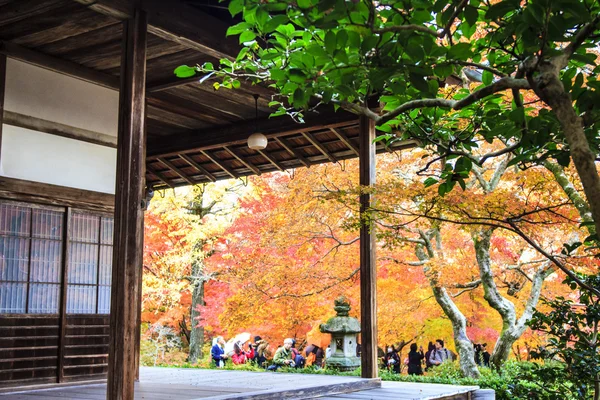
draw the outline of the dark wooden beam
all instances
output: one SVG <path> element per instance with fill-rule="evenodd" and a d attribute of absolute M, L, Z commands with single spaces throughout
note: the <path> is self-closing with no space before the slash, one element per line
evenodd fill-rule
<path fill-rule="evenodd" d="M 234 38 L 226 36 L 228 25 L 209 14 L 203 12 L 178 0 L 145 0 L 141 3 L 148 14 L 149 24 L 148 32 L 169 41 L 181 44 L 189 48 L 219 59 L 224 58 L 234 58 L 239 51 L 240 47 Z M 131 17 L 133 0 L 74 0 L 100 13 L 120 19 Z"/>
<path fill-rule="evenodd" d="M 4 122 L 4 111 L 5 98 L 6 76 L 7 57 L 3 54 L 0 54 L 0 153 L 1 155 L 2 141 L 2 126 Z"/>
<path fill-rule="evenodd" d="M 156 92 L 193 84 L 200 84 L 199 81 L 204 77 L 199 75 L 188 78 L 178 78 L 174 76 L 157 81 L 148 83 L 147 88 L 147 92 Z M 268 104 L 271 100 L 271 98 L 275 93 L 273 90 L 259 85 L 249 83 L 245 81 L 241 81 L 241 85 L 237 92 L 244 92 L 248 94 L 260 94 L 259 105 L 263 110 L 268 110 Z M 203 82 L 208 82 L 212 79 L 217 79 L 212 77 Z"/>
<path fill-rule="evenodd" d="M 231 149 L 227 146 L 223 146 L 224 149 L 235 158 L 252 171 L 257 175 L 261 175 L 261 171 L 255 166 L 251 163 L 246 160 Z"/>
<path fill-rule="evenodd" d="M 266 159 L 274 166 L 279 170 L 283 172 L 286 169 L 272 157 L 265 151 L 261 150 L 257 150 L 257 152 L 263 156 Z"/>
<path fill-rule="evenodd" d="M 148 104 L 165 111 L 179 114 L 185 117 L 207 122 L 213 124 L 223 124 L 223 116 L 215 113 L 200 106 L 193 107 L 196 105 L 179 97 L 166 93 L 156 93 L 152 93 L 147 95 Z"/>
<path fill-rule="evenodd" d="M 359 156 L 359 150 L 357 146 L 338 128 L 330 128 L 330 131 L 334 133 L 340 140 L 358 156 Z"/>
<path fill-rule="evenodd" d="M 222 127 L 205 129 L 179 135 L 175 138 L 158 138 L 148 142 L 148 158 L 153 159 L 159 156 L 172 156 L 187 152 L 197 152 L 201 150 L 220 148 L 224 145 L 242 144 L 246 142 L 250 132 L 254 131 L 256 124 L 253 120 L 232 124 Z M 298 123 L 287 117 L 267 118 L 258 121 L 258 128 L 268 139 L 315 129 L 344 126 L 356 124 L 356 115 L 341 111 L 336 113 L 323 113 L 315 115 L 307 115 L 303 124 Z"/>
<path fill-rule="evenodd" d="M 0 176 L 0 192 L 3 198 L 10 198 L 21 201 L 30 201 L 44 204 L 69 206 L 86 209 L 96 209 L 100 211 L 107 211 L 112 213 L 114 209 L 114 195 L 105 193 L 84 190 L 43 183 L 29 181 L 7 177 Z M 12 193 L 11 195 L 7 197 L 7 193 Z"/>
<path fill-rule="evenodd" d="M 113 148 L 117 148 L 117 138 L 113 136 L 84 129 L 46 120 L 9 111 L 4 111 L 3 120 L 5 124 L 59 136 L 86 142 L 96 144 Z"/>
<path fill-rule="evenodd" d="M 66 342 L 67 320 L 67 304 L 68 282 L 68 269 L 70 254 L 69 236 L 71 232 L 70 225 L 72 220 L 71 215 L 73 210 L 69 206 L 63 216 L 63 226 L 64 232 L 67 232 L 67 240 L 64 240 L 62 244 L 62 252 L 63 256 L 61 262 L 61 283 L 59 309 L 59 333 L 57 366 L 58 370 L 57 383 L 62 383 L 65 377 L 64 368 Z"/>
<path fill-rule="evenodd" d="M 189 156 L 185 154 L 182 154 L 178 157 L 180 157 L 184 160 L 190 165 L 195 168 L 204 175 L 212 182 L 216 182 L 216 177 L 208 171 L 197 162 L 195 161 Z"/>
<path fill-rule="evenodd" d="M 192 185 L 196 184 L 191 179 L 178 168 L 167 160 L 163 158 L 159 158 L 158 161 L 160 162 L 179 176 L 185 181 L 191 185 Z"/>
<path fill-rule="evenodd" d="M 159 172 L 154 168 L 150 167 L 149 162 L 146 166 L 148 172 L 149 172 L 154 175 L 161 181 L 171 188 L 175 188 L 176 186 L 167 178 L 160 172 Z"/>
<path fill-rule="evenodd" d="M 145 157 L 144 145 L 145 141 L 145 101 L 146 67 L 147 15 L 143 10 L 136 10 L 132 18 L 124 22 L 119 111 L 114 238 L 111 301 L 110 324 L 111 328 L 109 358 L 107 392 L 107 400 L 133 400 L 136 374 L 136 337 L 138 330 L 138 306 L 141 295 L 140 278 L 143 254 L 143 218 L 142 201 L 144 197 Z"/>
<path fill-rule="evenodd" d="M 317 139 L 311 134 L 308 132 L 304 131 L 300 133 L 311 143 L 323 154 L 333 163 L 339 162 L 338 161 Z"/>
<path fill-rule="evenodd" d="M 209 159 L 218 166 L 230 176 L 233 178 L 238 178 L 238 175 L 231 169 L 224 164 L 217 158 L 212 155 L 209 151 L 201 151 L 202 154 Z"/>
<path fill-rule="evenodd" d="M 2 9 L 2 13 L 0 15 L 0 25 L 7 25 L 16 22 L 35 17 L 35 16 L 54 11 L 57 8 L 64 5 L 64 2 L 59 0 L 18 0 L 8 4 Z"/>
<path fill-rule="evenodd" d="M 110 75 L 90 69 L 69 61 L 54 57 L 19 46 L 10 42 L 2 41 L 0 44 L 0 53 L 12 58 L 28 63 L 59 73 L 70 76 L 92 83 L 112 89 L 118 89 L 119 85 L 119 78 L 114 76 Z"/>
<path fill-rule="evenodd" d="M 376 378 L 378 374 L 377 349 L 377 299 L 376 280 L 377 276 L 375 251 L 376 243 L 371 207 L 372 201 L 372 196 L 368 190 L 360 196 L 361 227 L 360 232 L 360 292 L 361 314 L 361 377 L 366 378 Z M 376 136 L 374 121 L 364 116 L 360 116 L 360 136 L 359 179 L 361 187 L 367 189 L 372 186 L 375 182 L 375 172 L 376 159 L 375 146 L 373 142 Z"/>
<path fill-rule="evenodd" d="M 147 92 L 150 93 L 158 92 L 198 82 L 200 77 L 182 78 L 173 77 L 168 79 L 154 82 L 149 82 L 147 88 Z"/>
<path fill-rule="evenodd" d="M 296 157 L 305 167 L 310 168 L 311 164 L 301 153 L 291 146 L 291 145 L 287 140 L 282 137 L 276 137 L 275 140 L 290 154 Z"/>

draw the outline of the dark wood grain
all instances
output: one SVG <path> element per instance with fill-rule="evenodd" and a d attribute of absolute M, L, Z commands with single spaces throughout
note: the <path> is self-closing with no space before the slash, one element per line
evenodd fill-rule
<path fill-rule="evenodd" d="M 67 330 L 67 300 L 68 268 L 70 257 L 70 252 L 69 239 L 72 233 L 71 222 L 72 209 L 68 208 L 63 216 L 63 226 L 66 232 L 66 236 L 67 240 L 63 240 L 62 251 L 63 256 L 61 262 L 61 287 L 59 309 L 59 336 L 57 364 L 58 371 L 57 382 L 60 383 L 64 381 L 64 361 L 66 341 L 65 337 Z"/>
<path fill-rule="evenodd" d="M 4 111 L 5 96 L 6 78 L 6 70 L 7 58 L 5 54 L 0 54 L 0 153 L 1 155 L 2 133 L 3 129 L 2 126 L 4 122 L 4 117 L 3 119 Z"/>
<path fill-rule="evenodd" d="M 0 177 L 0 197 L 24 201 L 33 201 L 39 203 L 64 206 L 74 206 L 80 208 L 112 212 L 114 205 L 114 196 L 110 194 L 65 187 L 61 186 L 17 179 L 5 177 Z"/>
<path fill-rule="evenodd" d="M 76 127 L 56 122 L 9 111 L 4 111 L 3 119 L 3 123 L 10 125 L 32 130 L 86 142 L 114 148 L 116 148 L 117 137 Z"/>
<path fill-rule="evenodd" d="M 376 264 L 376 241 L 374 229 L 374 224 L 370 224 L 371 214 L 372 195 L 368 191 L 360 195 L 360 210 L 362 223 L 360 230 L 360 288 L 361 320 L 361 377 L 366 378 L 374 378 L 378 376 L 377 349 L 377 300 L 376 279 L 377 275 Z M 374 121 L 361 115 L 360 120 L 359 147 L 360 151 L 359 164 L 359 180 L 361 187 L 370 188 L 375 183 L 376 151 L 373 141 L 376 137 Z"/>
<path fill-rule="evenodd" d="M 137 9 L 132 18 L 124 22 L 123 49 L 121 68 L 121 83 L 119 109 L 116 192 L 115 197 L 115 219 L 110 320 L 111 330 L 109 356 L 107 400 L 133 400 L 136 371 L 136 335 L 138 331 L 138 308 L 141 292 L 139 275 L 141 271 L 143 244 L 143 232 L 142 228 L 143 214 L 141 207 L 144 192 L 145 160 L 144 148 L 145 138 L 145 105 L 147 16 L 144 11 Z"/>
<path fill-rule="evenodd" d="M 4 41 L 0 43 L 0 53 L 4 54 L 8 56 L 31 64 L 36 65 L 55 72 L 74 77 L 89 82 L 98 84 L 113 89 L 118 87 L 118 78 L 87 68 L 73 62 L 54 57 L 35 51 L 26 48 L 9 42 Z"/>

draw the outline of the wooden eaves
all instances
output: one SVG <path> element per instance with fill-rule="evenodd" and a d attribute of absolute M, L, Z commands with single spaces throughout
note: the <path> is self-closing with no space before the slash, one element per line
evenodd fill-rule
<path fill-rule="evenodd" d="M 146 100 L 148 108 L 147 185 L 158 189 L 202 183 L 348 159 L 358 156 L 358 118 L 352 114 L 327 110 L 307 115 L 305 124 L 299 124 L 288 117 L 268 118 L 271 111 L 267 106 L 273 94 L 267 87 L 245 84 L 238 90 L 222 89 L 215 91 L 210 80 L 201 84 L 195 79 L 177 79 L 172 72 L 177 65 L 201 63 L 235 56 L 239 48 L 235 40 L 225 38 L 227 22 L 182 1 L 144 0 L 143 7 L 148 13 L 148 31 Z M 6 0 L 0 2 L 0 54 L 112 89 L 119 88 L 121 21 L 132 15 L 134 2 L 123 0 Z M 115 139 L 103 134 L 5 111 L 4 123 L 116 148 Z M 258 127 L 269 139 L 269 146 L 263 151 L 251 151 L 244 143 L 255 127 L 253 93 L 260 94 Z M 380 143 L 378 152 L 387 150 Z M 396 144 L 400 148 L 411 144 Z"/>

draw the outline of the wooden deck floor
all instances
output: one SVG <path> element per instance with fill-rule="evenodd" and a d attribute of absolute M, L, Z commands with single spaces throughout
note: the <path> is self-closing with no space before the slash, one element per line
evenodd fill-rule
<path fill-rule="evenodd" d="M 154 368 L 146 368 L 140 370 L 140 382 L 136 384 L 135 399 L 140 400 L 179 399 L 184 400 L 203 399 L 220 400 L 289 399 L 318 398 L 330 400 L 403 399 L 425 400 L 436 399 L 467 399 L 468 394 L 477 387 L 391 382 L 380 382 L 376 380 L 365 380 L 358 378 L 337 376 L 213 370 Z M 70 399 L 93 400 L 104 400 L 106 395 L 106 384 L 96 384 L 28 390 L 24 389 L 10 393 L 0 393 L 0 400 L 61 400 Z M 351 393 L 335 394 L 351 390 Z"/>

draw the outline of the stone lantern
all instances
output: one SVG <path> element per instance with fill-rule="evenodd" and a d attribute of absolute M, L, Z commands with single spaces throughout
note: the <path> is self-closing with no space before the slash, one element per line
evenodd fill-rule
<path fill-rule="evenodd" d="M 331 334 L 331 356 L 326 359 L 327 367 L 334 368 L 343 371 L 351 371 L 361 366 L 360 358 L 356 356 L 357 342 L 357 334 L 361 331 L 359 321 L 355 318 L 349 317 L 350 305 L 348 300 L 343 296 L 335 300 L 335 310 L 337 314 L 335 317 L 331 318 L 325 323 L 320 325 L 320 332 Z"/>

